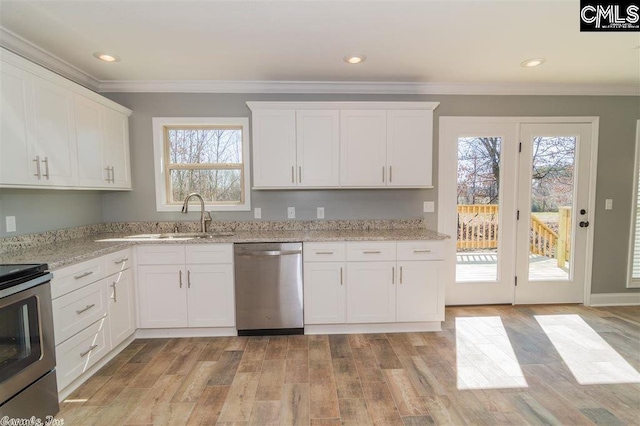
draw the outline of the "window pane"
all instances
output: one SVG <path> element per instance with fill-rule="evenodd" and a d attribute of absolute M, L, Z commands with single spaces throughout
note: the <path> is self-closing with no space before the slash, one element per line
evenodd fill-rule
<path fill-rule="evenodd" d="M 220 163 L 242 163 L 242 129 L 176 129 L 168 128 L 167 130 L 170 147 L 169 148 L 169 163 L 174 164 Z"/>
<path fill-rule="evenodd" d="M 183 201 L 189 193 L 196 192 L 200 194 L 204 198 L 205 202 L 214 202 L 237 203 L 241 202 L 242 198 L 242 174 L 241 170 L 170 170 L 170 176 L 171 192 L 172 198 L 169 202 L 179 203 Z"/>

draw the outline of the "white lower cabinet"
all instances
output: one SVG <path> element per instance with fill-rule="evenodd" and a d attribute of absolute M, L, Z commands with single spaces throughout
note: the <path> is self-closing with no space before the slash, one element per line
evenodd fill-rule
<path fill-rule="evenodd" d="M 379 323 L 396 321 L 396 290 L 394 281 L 395 267 L 395 262 L 348 262 L 347 267 L 347 323 Z"/>
<path fill-rule="evenodd" d="M 400 242 L 308 243 L 304 243 L 304 308 L 306 325 L 373 324 L 438 322 L 444 320 L 444 305 L 442 273 L 442 243 L 430 241 L 404 241 Z"/>
<path fill-rule="evenodd" d="M 214 244 L 207 246 L 199 244 L 191 246 L 170 245 L 166 246 L 144 246 L 138 248 L 138 274 L 137 281 L 139 290 L 140 328 L 226 327 L 235 326 L 235 306 L 232 255 L 233 249 L 231 244 Z M 173 264 L 161 264 L 160 259 L 176 259 Z M 156 259 L 151 253 L 158 253 L 160 248 L 163 256 Z"/>
<path fill-rule="evenodd" d="M 111 344 L 114 349 L 128 337 L 134 333 L 136 328 L 134 290 L 133 275 L 131 270 L 128 269 L 107 278 L 108 292 L 109 296 L 108 311 L 110 326 L 110 334 Z"/>

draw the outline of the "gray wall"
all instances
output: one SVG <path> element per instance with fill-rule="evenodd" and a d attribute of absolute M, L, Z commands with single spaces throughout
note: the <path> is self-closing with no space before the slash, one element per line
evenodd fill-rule
<path fill-rule="evenodd" d="M 633 158 L 636 120 L 640 118 L 640 97 L 512 96 L 338 95 L 190 94 L 110 93 L 106 96 L 134 111 L 130 121 L 131 154 L 134 191 L 129 193 L 111 193 L 103 195 L 104 221 L 175 220 L 185 220 L 180 213 L 160 213 L 155 211 L 155 194 L 153 178 L 153 154 L 151 118 L 155 116 L 249 116 L 250 112 L 244 103 L 248 100 L 258 101 L 315 100 L 347 100 L 438 101 L 441 105 L 435 110 L 434 143 L 434 158 L 438 158 L 438 117 L 444 116 L 600 116 L 600 126 L 595 224 L 595 238 L 592 293 L 618 293 L 638 290 L 625 288 L 626 282 L 633 170 Z M 345 190 L 323 191 L 252 191 L 252 207 L 262 207 L 263 219 L 286 219 L 286 206 L 296 206 L 298 219 L 313 219 L 317 206 L 325 206 L 326 218 L 402 218 L 422 216 L 422 200 L 437 200 L 437 189 L 429 190 Z M 215 213 L 215 219 L 252 219 L 252 212 Z M 436 214 L 424 214 L 430 227 L 435 228 L 437 224 Z M 614 198 L 614 210 L 604 211 L 604 198 Z M 437 163 L 434 163 L 434 186 L 437 186 Z"/>
<path fill-rule="evenodd" d="M 6 237 L 47 231 L 56 229 L 73 227 L 98 223 L 102 222 L 102 194 L 98 192 L 79 191 L 41 190 L 15 189 L 0 189 L 0 217 L 3 221 L 0 225 L 0 237 Z M 5 216 L 15 216 L 17 232 L 6 233 Z"/>

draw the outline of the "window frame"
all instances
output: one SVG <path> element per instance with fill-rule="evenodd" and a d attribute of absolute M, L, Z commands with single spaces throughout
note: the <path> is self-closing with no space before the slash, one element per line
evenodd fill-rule
<path fill-rule="evenodd" d="M 632 192 L 631 215 L 629 246 L 628 271 L 627 288 L 640 288 L 640 278 L 633 278 L 633 265 L 636 243 L 635 239 L 636 229 L 636 225 L 639 219 L 638 216 L 638 198 L 640 190 L 640 120 L 637 120 L 636 133 L 634 163 L 633 173 L 634 173 Z"/>
<path fill-rule="evenodd" d="M 156 198 L 156 210 L 160 212 L 181 212 L 182 205 L 168 203 L 167 193 L 170 170 L 174 169 L 166 166 L 165 159 L 169 147 L 165 142 L 169 129 L 184 128 L 212 128 L 219 127 L 240 128 L 242 133 L 242 168 L 241 166 L 242 181 L 241 185 L 242 191 L 240 203 L 231 203 L 227 202 L 221 203 L 205 202 L 205 208 L 210 211 L 251 211 L 250 169 L 250 148 L 249 119 L 244 117 L 152 117 L 154 154 L 154 175 Z M 209 165 L 198 170 L 228 170 L 228 167 L 213 168 L 209 166 L 214 163 L 202 163 Z M 234 166 L 232 170 L 238 170 Z"/>

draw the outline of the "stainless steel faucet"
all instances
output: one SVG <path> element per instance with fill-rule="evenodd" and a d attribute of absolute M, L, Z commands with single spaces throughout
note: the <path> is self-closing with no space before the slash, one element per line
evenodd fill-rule
<path fill-rule="evenodd" d="M 198 198 L 200 200 L 201 208 L 201 220 L 200 218 L 201 226 L 201 232 L 205 233 L 207 232 L 206 227 L 206 223 L 212 220 L 209 212 L 205 210 L 205 205 L 203 197 L 197 193 L 190 193 L 186 198 L 183 205 L 182 209 L 182 213 L 188 213 L 188 204 L 191 198 L 194 197 Z"/>

